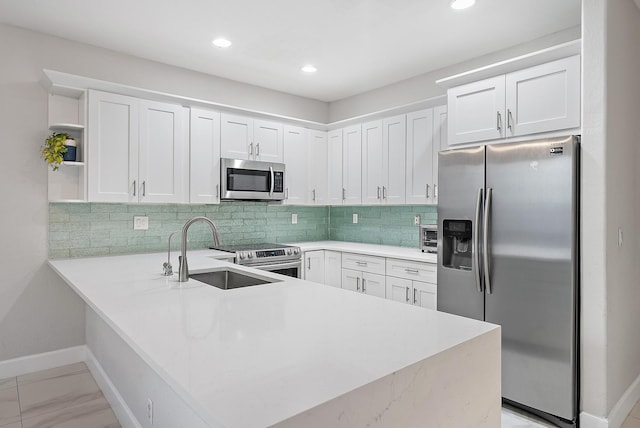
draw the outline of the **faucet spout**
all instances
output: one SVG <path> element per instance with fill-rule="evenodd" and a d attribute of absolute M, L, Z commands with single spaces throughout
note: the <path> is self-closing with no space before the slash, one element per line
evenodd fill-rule
<path fill-rule="evenodd" d="M 179 282 L 187 282 L 189 278 L 189 273 L 187 259 L 187 235 L 189 227 L 196 222 L 203 222 L 209 225 L 211 229 L 214 242 L 216 246 L 220 245 L 219 233 L 215 225 L 209 218 L 202 216 L 198 216 L 187 221 L 184 225 L 182 229 L 181 256 L 179 262 Z"/>

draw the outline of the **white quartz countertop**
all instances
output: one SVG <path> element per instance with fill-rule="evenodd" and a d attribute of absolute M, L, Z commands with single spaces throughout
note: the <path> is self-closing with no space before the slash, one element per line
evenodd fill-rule
<path fill-rule="evenodd" d="M 302 251 L 327 250 L 356 253 L 360 254 L 394 258 L 420 262 L 437 263 L 437 255 L 432 253 L 423 253 L 419 248 L 413 248 L 383 245 L 338 241 L 315 241 L 311 242 L 298 242 L 290 243 L 290 245 L 295 245 L 300 247 Z"/>
<path fill-rule="evenodd" d="M 193 280 L 179 285 L 175 276 L 167 278 L 159 274 L 166 255 L 161 253 L 49 261 L 50 265 L 122 339 L 212 427 L 261 427 L 275 424 L 464 342 L 499 327 L 485 323 L 332 287 L 229 264 L 214 258 L 221 255 L 211 250 L 198 250 L 187 254 L 191 273 L 217 268 L 229 267 L 282 281 L 276 283 L 224 291 Z"/>

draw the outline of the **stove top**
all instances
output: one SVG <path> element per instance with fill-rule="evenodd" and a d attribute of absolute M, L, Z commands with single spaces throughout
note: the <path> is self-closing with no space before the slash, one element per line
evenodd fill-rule
<path fill-rule="evenodd" d="M 216 246 L 211 246 L 210 249 L 228 252 L 235 254 L 235 264 L 254 265 L 258 264 L 296 261 L 301 259 L 301 252 L 300 248 L 296 246 L 268 243 L 260 243 L 258 244 L 224 245 Z"/>

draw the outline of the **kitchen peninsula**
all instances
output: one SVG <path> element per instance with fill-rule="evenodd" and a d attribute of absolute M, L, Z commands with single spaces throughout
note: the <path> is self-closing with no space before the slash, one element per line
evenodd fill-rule
<path fill-rule="evenodd" d="M 114 391 L 105 391 L 123 426 L 160 427 L 367 427 L 498 427 L 500 423 L 500 328 L 494 325 L 262 271 L 241 267 L 217 259 L 225 254 L 207 250 L 188 252 L 191 273 L 230 267 L 279 282 L 224 291 L 196 281 L 177 283 L 177 275 L 165 278 L 160 272 L 167 255 L 163 253 L 49 261 L 50 265 L 87 304 L 86 338 L 90 356 L 88 363 L 93 373 Z M 153 414 L 150 419 L 147 407 L 152 401 Z"/>

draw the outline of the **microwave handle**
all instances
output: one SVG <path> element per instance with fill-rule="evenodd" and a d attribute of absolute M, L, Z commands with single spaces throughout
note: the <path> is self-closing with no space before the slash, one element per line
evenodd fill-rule
<path fill-rule="evenodd" d="M 270 166 L 269 168 L 270 174 L 270 189 L 269 193 L 272 197 L 274 190 L 275 175 L 274 172 L 273 167 Z"/>

